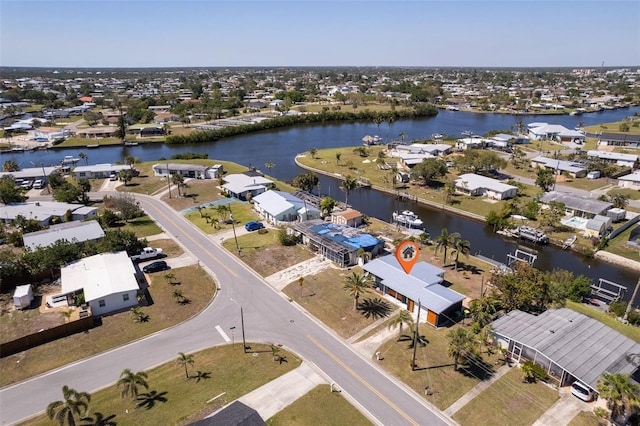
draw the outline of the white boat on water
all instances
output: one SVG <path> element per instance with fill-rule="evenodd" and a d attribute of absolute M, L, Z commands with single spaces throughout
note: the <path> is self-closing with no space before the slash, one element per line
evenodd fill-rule
<path fill-rule="evenodd" d="M 516 235 L 523 239 L 530 241 L 537 244 L 545 244 L 549 242 L 549 239 L 547 235 L 535 228 L 528 226 L 519 226 L 516 230 Z"/>
<path fill-rule="evenodd" d="M 393 221 L 406 226 L 411 227 L 420 227 L 423 225 L 423 221 L 413 212 L 408 210 L 405 210 L 401 212 L 393 212 L 392 217 L 393 217 Z"/>
<path fill-rule="evenodd" d="M 76 158 L 72 156 L 65 156 L 63 160 L 60 162 L 64 165 L 69 164 L 75 164 L 80 161 L 80 158 Z"/>

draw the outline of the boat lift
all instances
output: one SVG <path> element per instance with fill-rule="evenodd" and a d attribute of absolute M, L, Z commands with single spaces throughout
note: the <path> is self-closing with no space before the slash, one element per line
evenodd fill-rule
<path fill-rule="evenodd" d="M 597 297 L 609 304 L 619 301 L 623 297 L 627 290 L 627 287 L 602 278 L 600 278 L 598 284 L 591 284 L 590 286 L 592 293 L 592 295 Z M 604 284 L 610 288 L 604 288 L 603 285 Z M 613 287 L 615 290 L 608 289 Z"/>
<path fill-rule="evenodd" d="M 512 267 L 517 261 L 521 261 L 530 264 L 528 265 L 533 265 L 537 259 L 538 255 L 528 251 L 520 249 L 516 249 L 515 254 L 507 254 L 507 266 Z"/>

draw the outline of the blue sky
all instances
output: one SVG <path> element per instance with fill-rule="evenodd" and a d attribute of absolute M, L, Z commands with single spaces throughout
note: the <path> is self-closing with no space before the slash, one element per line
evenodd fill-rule
<path fill-rule="evenodd" d="M 527 67 L 567 66 L 586 67 L 640 65 L 640 1 L 544 1 L 455 1 L 402 1 L 359 1 L 355 0 L 331 1 L 296 0 L 284 1 L 147 0 L 139 1 L 112 0 L 56 1 L 0 0 L 0 66 L 81 67 L 291 66 L 426 66 Z"/>

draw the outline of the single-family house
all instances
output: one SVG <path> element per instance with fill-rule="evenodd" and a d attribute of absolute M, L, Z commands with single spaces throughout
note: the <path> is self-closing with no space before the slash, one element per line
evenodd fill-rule
<path fill-rule="evenodd" d="M 555 191 L 551 191 L 543 194 L 539 201 L 543 204 L 543 208 L 548 207 L 550 202 L 555 201 L 564 204 L 567 215 L 580 218 L 590 219 L 598 215 L 606 216 L 607 212 L 613 205 L 612 203 L 580 197 L 572 194 Z"/>
<path fill-rule="evenodd" d="M 81 204 L 62 203 L 50 201 L 40 201 L 36 202 L 12 203 L 0 207 L 0 220 L 6 223 L 11 223 L 19 216 L 29 219 L 35 220 L 42 226 L 49 226 L 53 220 L 64 222 L 68 212 L 71 212 L 71 220 L 82 220 L 97 216 L 98 208 L 96 207 L 85 206 Z"/>
<path fill-rule="evenodd" d="M 152 105 L 154 106 L 149 106 L 148 109 L 149 110 L 157 114 L 161 114 L 170 112 L 171 106 L 172 105 Z"/>
<path fill-rule="evenodd" d="M 559 386 L 567 386 L 578 380 L 595 390 L 602 374 L 635 374 L 638 368 L 637 357 L 640 352 L 640 344 L 605 325 L 601 322 L 567 308 L 548 310 L 539 315 L 533 315 L 517 310 L 512 311 L 494 321 L 491 326 L 494 342 L 506 350 L 509 357 L 519 363 L 529 360 L 542 367 Z"/>
<path fill-rule="evenodd" d="M 251 194 L 251 198 L 256 196 L 266 191 L 269 186 L 274 182 L 261 175 L 254 172 L 248 172 L 248 174 L 233 174 L 225 175 L 223 179 L 225 182 L 221 187 L 233 197 L 242 200 L 246 200 L 248 195 Z"/>
<path fill-rule="evenodd" d="M 76 242 L 95 241 L 105 237 L 104 231 L 97 220 L 91 220 L 89 221 L 73 221 L 52 225 L 47 229 L 29 233 L 23 235 L 24 244 L 25 248 L 33 251 L 38 247 L 47 247 L 60 240 L 65 240 L 69 242 Z"/>
<path fill-rule="evenodd" d="M 76 179 L 83 178 L 94 178 L 98 179 L 105 178 L 109 178 L 113 173 L 117 174 L 123 170 L 132 170 L 134 166 L 128 165 L 119 165 L 108 163 L 100 164 L 82 166 L 78 166 L 73 169 L 72 173 Z"/>
<path fill-rule="evenodd" d="M 455 187 L 456 191 L 473 196 L 478 196 L 483 195 L 491 199 L 502 200 L 516 197 L 518 189 L 516 186 L 505 184 L 498 180 L 491 178 L 471 173 L 469 173 L 458 176 L 460 177 L 455 182 Z"/>
<path fill-rule="evenodd" d="M 291 225 L 292 231 L 299 235 L 303 243 L 309 246 L 313 250 L 342 267 L 353 265 L 357 262 L 357 253 L 359 249 L 371 253 L 372 258 L 378 255 L 384 250 L 384 241 L 373 236 L 358 229 L 344 225 L 340 225 L 333 223 L 327 223 L 320 219 L 313 220 L 295 223 Z"/>
<path fill-rule="evenodd" d="M 575 178 L 581 178 L 586 176 L 588 172 L 587 167 L 583 164 L 576 162 L 549 158 L 541 156 L 538 156 L 531 159 L 531 167 L 538 168 L 551 169 L 557 174 L 566 173 Z"/>
<path fill-rule="evenodd" d="M 625 167 L 629 167 L 633 169 L 637 168 L 639 156 L 635 154 L 628 154 L 615 152 L 592 150 L 587 151 L 588 159 L 598 159 L 610 163 L 614 163 L 619 166 Z"/>
<path fill-rule="evenodd" d="M 64 129 L 55 127 L 40 127 L 29 132 L 33 140 L 41 142 L 52 142 L 57 140 L 64 139 L 70 136 L 70 132 L 68 129 Z"/>
<path fill-rule="evenodd" d="M 397 300 L 406 305 L 407 309 L 413 313 L 417 312 L 419 302 L 422 312 L 426 318 L 426 322 L 436 327 L 452 323 L 462 310 L 462 303 L 465 296 L 442 285 L 445 271 L 423 261 L 416 263 L 407 275 L 394 255 L 386 255 L 364 264 L 362 268 L 374 277 L 374 284 L 376 290 Z"/>
<path fill-rule="evenodd" d="M 16 171 L 10 172 L 0 172 L 0 178 L 4 176 L 12 176 L 14 180 L 30 180 L 46 178 L 53 173 L 58 170 L 58 167 L 33 167 L 29 168 L 24 168 Z"/>
<path fill-rule="evenodd" d="M 640 135 L 636 134 L 628 134 L 606 133 L 602 133 L 598 138 L 598 144 L 606 145 L 611 146 L 616 146 L 630 148 L 640 148 Z"/>
<path fill-rule="evenodd" d="M 187 178 L 206 179 L 217 178 L 222 167 L 220 164 L 218 168 L 211 168 L 205 165 L 176 163 L 160 163 L 152 165 L 152 169 L 155 176 L 165 177 L 170 176 L 175 174 L 179 174 Z"/>
<path fill-rule="evenodd" d="M 608 216 L 597 215 L 590 219 L 586 222 L 585 227 L 583 234 L 587 237 L 596 237 L 598 238 L 607 233 L 610 228 L 611 230 L 612 218 Z"/>
<path fill-rule="evenodd" d="M 85 258 L 69 263 L 61 268 L 61 286 L 62 294 L 70 295 L 83 293 L 85 302 L 88 303 L 94 316 L 122 310 L 137 305 L 137 296 L 139 289 L 138 279 L 136 269 L 126 251 L 103 253 Z"/>
<path fill-rule="evenodd" d="M 265 220 L 272 224 L 277 225 L 283 222 L 291 222 L 311 220 L 320 218 L 321 214 L 320 210 L 291 194 L 285 192 L 273 190 L 270 190 L 253 197 L 254 208 Z"/>
<path fill-rule="evenodd" d="M 478 136 L 474 136 L 470 137 L 457 139 L 455 146 L 456 149 L 459 150 L 476 149 L 486 147 L 490 143 L 490 139 L 485 139 Z"/>
<path fill-rule="evenodd" d="M 111 126 L 94 126 L 96 127 L 85 128 L 76 130 L 76 135 L 83 138 L 91 139 L 95 139 L 111 137 L 117 131 L 117 127 Z"/>
<path fill-rule="evenodd" d="M 180 116 L 176 114 L 167 112 L 163 112 L 155 115 L 153 121 L 154 119 L 154 123 L 159 124 L 163 124 L 169 122 L 176 122 L 180 120 Z"/>
<path fill-rule="evenodd" d="M 340 225 L 351 226 L 349 227 L 357 228 L 363 224 L 363 216 L 361 212 L 357 210 L 351 208 L 341 211 L 331 212 L 331 222 Z"/>
<path fill-rule="evenodd" d="M 622 176 L 618 177 L 618 186 L 622 188 L 627 188 L 640 190 L 640 171 L 635 171 L 635 172 Z"/>
<path fill-rule="evenodd" d="M 498 148 L 503 149 L 507 148 L 515 144 L 529 144 L 530 140 L 528 136 L 524 135 L 516 134 L 517 135 L 500 133 L 489 138 L 491 146 Z"/>

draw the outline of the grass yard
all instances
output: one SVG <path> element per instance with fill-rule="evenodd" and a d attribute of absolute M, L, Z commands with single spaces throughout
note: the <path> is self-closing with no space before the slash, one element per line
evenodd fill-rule
<path fill-rule="evenodd" d="M 293 282 L 283 289 L 284 293 L 337 333 L 344 338 L 349 338 L 373 323 L 376 319 L 368 319 L 359 311 L 354 309 L 354 300 L 344 288 L 345 278 L 353 272 L 343 269 L 328 268 L 318 274 L 304 277 L 304 282 L 301 288 L 297 280 Z M 380 297 L 371 289 L 359 298 L 361 303 L 364 299 Z M 361 268 L 353 268 L 352 270 L 362 274 Z M 396 310 L 395 306 L 391 305 L 391 309 Z"/>
<path fill-rule="evenodd" d="M 574 417 L 574 418 L 569 424 L 568 426 L 598 426 L 602 424 L 607 424 L 600 421 L 594 413 L 590 412 L 583 411 Z"/>
<path fill-rule="evenodd" d="M 559 399 L 558 392 L 541 383 L 534 383 L 528 384 L 522 383 L 522 375 L 519 368 L 513 367 L 510 371 L 472 400 L 453 415 L 453 419 L 463 425 L 481 426 L 485 425 L 490 426 L 503 424 L 528 426 L 532 424 L 549 408 Z"/>
<path fill-rule="evenodd" d="M 198 371 L 202 373 L 200 379 L 194 378 L 187 380 L 183 368 L 172 361 L 148 371 L 147 382 L 149 386 L 148 395 L 156 392 L 156 398 L 146 398 L 150 405 L 137 408 L 133 399 L 120 397 L 122 388 L 111 386 L 92 394 L 91 403 L 91 413 L 102 413 L 103 417 L 116 416 L 111 420 L 120 424 L 146 425 L 189 424 L 201 419 L 223 406 L 294 369 L 300 365 L 300 361 L 295 355 L 282 350 L 281 354 L 286 358 L 286 362 L 274 362 L 270 349 L 267 345 L 253 344 L 254 354 L 243 354 L 240 348 L 228 345 L 205 350 L 194 354 L 195 365 L 188 368 L 192 377 Z M 25 424 L 32 425 L 50 425 L 51 421 L 45 414 Z M 210 403 L 206 402 L 220 394 L 224 395 Z M 113 377 L 114 383 L 119 377 Z M 142 387 L 140 393 L 146 393 Z"/>
<path fill-rule="evenodd" d="M 182 248 L 172 239 L 160 239 L 158 240 L 150 241 L 149 246 L 162 249 L 164 254 L 168 257 L 178 257 L 185 253 Z"/>
<path fill-rule="evenodd" d="M 626 244 L 629 240 L 630 235 L 632 231 L 638 225 L 634 225 L 617 236 L 613 240 L 609 240 L 608 244 L 604 250 L 611 253 L 618 255 L 631 260 L 640 261 L 640 248 L 631 246 Z"/>
<path fill-rule="evenodd" d="M 609 195 L 618 194 L 626 195 L 632 200 L 640 200 L 640 190 L 624 188 L 615 188 L 607 192 Z"/>
<path fill-rule="evenodd" d="M 169 285 L 162 272 L 150 275 L 150 286 L 149 290 L 153 300 L 153 305 L 140 308 L 149 316 L 149 322 L 135 323 L 129 311 L 119 313 L 103 317 L 101 326 L 95 328 L 86 333 L 80 333 L 39 346 L 12 356 L 0 358 L 0 386 L 5 386 L 61 366 L 129 342 L 179 323 L 191 317 L 208 305 L 215 293 L 216 285 L 200 267 L 191 266 L 172 270 L 179 285 Z M 172 294 L 177 288 L 192 302 L 183 305 L 176 303 Z"/>
<path fill-rule="evenodd" d="M 578 303 L 567 300 L 566 307 L 586 315 L 599 321 L 629 338 L 639 343 L 640 343 L 640 328 L 630 325 L 626 325 L 616 320 L 616 318 L 611 315 L 581 303 Z"/>
<path fill-rule="evenodd" d="M 265 422 L 270 426 L 291 426 L 304 425 L 327 426 L 338 426 L 347 425 L 352 426 L 367 425 L 371 425 L 370 421 L 355 408 L 343 397 L 341 393 L 330 392 L 330 385 L 319 385 L 272 417 Z"/>
<path fill-rule="evenodd" d="M 143 238 L 149 236 L 158 234 L 162 232 L 161 228 L 151 219 L 146 215 L 133 219 L 128 222 L 122 222 L 124 225 L 118 229 L 125 230 L 129 230 L 135 232 L 138 238 Z"/>
<path fill-rule="evenodd" d="M 622 121 L 606 123 L 597 124 L 592 126 L 585 127 L 585 131 L 588 133 L 597 133 L 601 132 L 610 133 L 615 133 L 628 134 L 633 135 L 640 134 L 640 120 L 635 120 L 629 121 Z M 629 126 L 629 131 L 621 131 L 620 126 L 624 123 Z"/>
<path fill-rule="evenodd" d="M 224 222 L 229 219 L 229 214 L 227 210 L 223 215 L 216 210 L 215 206 L 203 208 L 201 212 L 197 211 L 185 214 L 186 219 L 192 222 L 203 231 L 208 234 L 212 234 L 232 230 L 232 225 Z M 250 221 L 256 221 L 261 220 L 254 210 L 251 204 L 244 202 L 240 202 L 234 199 L 229 199 L 225 205 L 230 206 L 235 223 L 236 228 L 240 229 L 244 229 L 244 224 Z M 208 222 L 207 214 L 218 222 Z"/>
<path fill-rule="evenodd" d="M 453 360 L 447 356 L 448 341 L 446 335 L 451 328 L 437 330 L 427 324 L 420 324 L 420 335 L 429 343 L 424 347 L 418 346 L 416 356 L 417 370 L 412 372 L 410 365 L 413 351 L 410 347 L 410 338 L 405 327 L 402 340 L 398 341 L 398 334 L 378 348 L 383 359 L 379 364 L 425 398 L 439 409 L 444 410 L 479 383 L 481 379 L 490 377 L 494 368 L 493 364 L 498 358 L 497 354 L 490 357 L 483 353 L 484 362 L 483 367 L 467 365 L 458 365 L 458 371 L 454 370 Z M 427 387 L 431 394 L 425 395 Z"/>
<path fill-rule="evenodd" d="M 261 234 L 257 232 L 248 233 L 237 237 L 238 243 L 241 250 L 240 259 L 261 276 L 266 277 L 296 264 L 312 258 L 314 255 L 303 247 L 299 245 L 291 246 L 284 246 L 280 244 L 277 236 L 278 230 L 274 229 L 268 229 L 267 233 Z M 234 238 L 228 238 L 222 245 L 232 254 L 237 257 L 239 253 L 237 252 Z"/>

